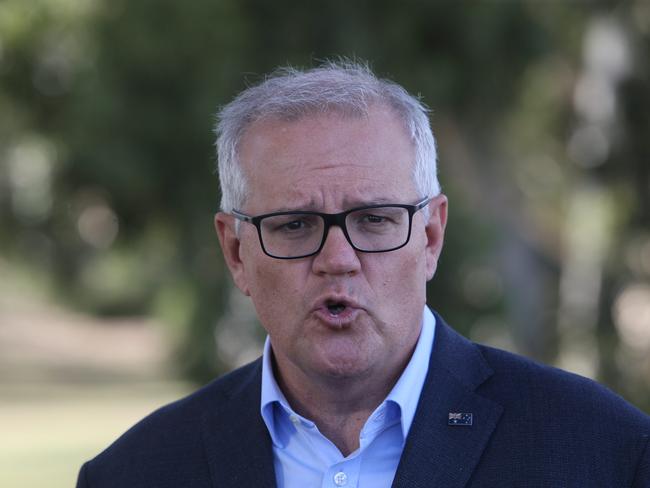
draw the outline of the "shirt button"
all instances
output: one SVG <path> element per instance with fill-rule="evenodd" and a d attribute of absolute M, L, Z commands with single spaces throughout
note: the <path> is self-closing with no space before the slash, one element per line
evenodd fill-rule
<path fill-rule="evenodd" d="M 296 426 L 300 425 L 301 422 L 298 416 L 294 414 L 290 415 L 290 421 Z"/>
<path fill-rule="evenodd" d="M 343 471 L 336 473 L 333 478 L 334 482 L 336 486 L 343 486 L 347 484 L 348 478 L 347 476 Z"/>

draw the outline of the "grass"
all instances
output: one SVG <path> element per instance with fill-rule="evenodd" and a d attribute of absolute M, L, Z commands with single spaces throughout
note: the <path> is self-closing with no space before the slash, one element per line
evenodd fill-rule
<path fill-rule="evenodd" d="M 79 468 L 83 462 L 97 454 L 128 428 L 152 410 L 186 394 L 189 387 L 176 383 L 148 383 L 103 386 L 73 385 L 33 385 L 26 387 L 0 388 L 0 486 L 4 488 L 69 488 L 74 486 Z"/>

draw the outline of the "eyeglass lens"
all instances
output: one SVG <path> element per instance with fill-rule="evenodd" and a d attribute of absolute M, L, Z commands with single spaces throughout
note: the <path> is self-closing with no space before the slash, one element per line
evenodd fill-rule
<path fill-rule="evenodd" d="M 399 207 L 386 206 L 374 208 L 361 209 L 347 214 L 345 221 L 346 230 L 352 245 L 359 250 L 374 252 L 389 250 L 403 245 L 408 238 L 409 230 L 409 214 L 407 209 Z M 260 223 L 260 231 L 263 244 L 267 253 L 279 257 L 294 257 L 312 254 L 318 250 L 324 237 L 325 227 L 325 222 L 322 216 L 314 214 L 287 213 L 265 217 Z"/>

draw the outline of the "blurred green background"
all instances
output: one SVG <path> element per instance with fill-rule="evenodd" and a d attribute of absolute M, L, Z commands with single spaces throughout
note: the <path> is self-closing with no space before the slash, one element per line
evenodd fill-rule
<path fill-rule="evenodd" d="M 432 107 L 432 125 L 439 142 L 441 183 L 450 200 L 450 224 L 438 274 L 429 287 L 429 303 L 466 335 L 597 379 L 650 413 L 650 2 L 642 1 L 330 1 L 326 3 L 249 0 L 0 0 L 0 487 L 72 486 L 80 463 L 92 456 L 144 414 L 259 354 L 262 335 L 248 301 L 232 290 L 211 224 L 219 199 L 212 130 L 216 108 L 278 65 L 314 66 L 321 59 L 338 56 L 367 58 L 379 75 L 394 79 Z"/>

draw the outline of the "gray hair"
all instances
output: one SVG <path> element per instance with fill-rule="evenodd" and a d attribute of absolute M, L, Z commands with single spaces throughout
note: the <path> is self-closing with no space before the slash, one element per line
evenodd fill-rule
<path fill-rule="evenodd" d="M 222 193 L 221 209 L 225 212 L 243 208 L 247 195 L 247 181 L 238 160 L 238 147 L 245 131 L 252 123 L 263 118 L 271 117 L 283 120 L 295 120 L 307 115 L 332 111 L 351 117 L 365 116 L 373 104 L 384 104 L 392 108 L 402 121 L 415 147 L 415 160 L 413 170 L 413 181 L 420 196 L 435 196 L 441 192 L 436 173 L 436 146 L 427 115 L 428 109 L 420 100 L 392 81 L 377 78 L 367 65 L 346 60 L 326 62 L 318 67 L 304 71 L 288 67 L 278 69 L 258 85 L 247 88 L 232 101 L 221 109 L 217 116 L 218 120 L 215 128 L 219 175 Z"/>

